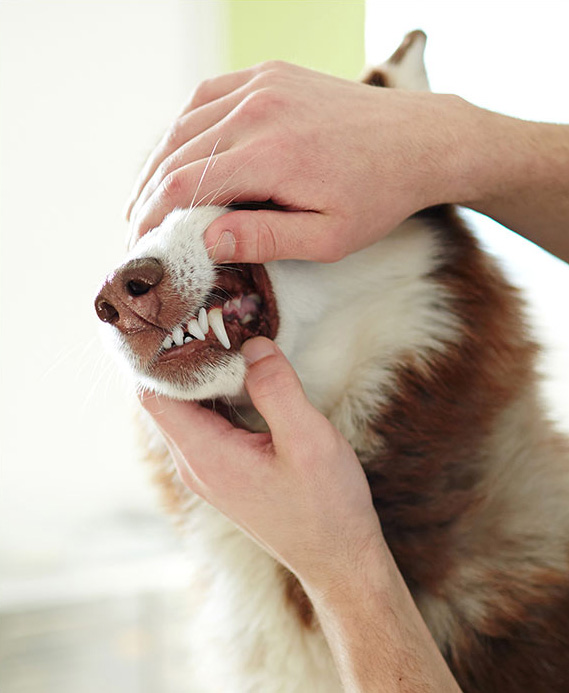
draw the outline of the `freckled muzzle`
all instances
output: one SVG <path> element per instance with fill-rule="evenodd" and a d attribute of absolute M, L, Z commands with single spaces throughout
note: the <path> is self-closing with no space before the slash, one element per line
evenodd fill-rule
<path fill-rule="evenodd" d="M 262 265 L 240 264 L 217 267 L 214 288 L 206 295 L 188 286 L 187 296 L 181 296 L 170 279 L 168 271 L 156 258 L 143 258 L 128 262 L 107 278 L 95 300 L 95 308 L 99 318 L 118 330 L 136 361 L 136 368 L 147 377 L 179 383 L 189 381 L 206 366 L 214 366 L 222 361 L 225 353 L 238 351 L 245 340 L 260 335 L 275 339 L 278 329 L 278 315 L 276 302 L 266 270 Z"/>
<path fill-rule="evenodd" d="M 260 265 L 239 264 L 218 268 L 215 287 L 206 298 L 203 304 L 189 320 L 185 319 L 178 324 L 165 336 L 160 349 L 161 353 L 175 351 L 177 347 L 182 347 L 195 341 L 205 342 L 209 333 L 226 349 L 238 349 L 245 340 L 251 337 L 261 335 L 275 338 L 278 327 L 278 316 L 273 292 L 265 269 Z"/>

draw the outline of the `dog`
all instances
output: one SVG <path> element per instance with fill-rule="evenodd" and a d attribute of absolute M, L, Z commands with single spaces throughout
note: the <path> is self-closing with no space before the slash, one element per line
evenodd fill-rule
<path fill-rule="evenodd" d="M 246 366 L 238 348 L 247 338 L 261 334 L 275 340 L 297 371 L 309 399 L 349 440 L 364 467 L 387 543 L 427 625 L 464 693 L 567 693 L 569 685 L 569 444 L 551 425 L 540 399 L 535 361 L 538 349 L 525 323 L 523 301 L 490 256 L 484 252 L 452 206 L 439 206 L 416 214 L 379 242 L 334 264 L 290 261 L 216 267 L 204 248 L 203 232 L 225 209 L 210 206 L 176 210 L 137 243 L 120 266 L 107 277 L 94 303 L 115 351 L 122 358 L 140 386 L 173 398 L 229 401 L 251 430 L 263 430 L 263 423 L 243 397 Z M 193 677 L 187 691 L 333 693 L 342 687 L 313 609 L 297 580 L 225 518 L 182 486 L 158 432 L 146 421 L 146 455 L 154 464 L 170 510 L 179 516 L 193 562 L 191 585 L 199 600 L 188 645 Z M 423 59 L 425 35 L 418 31 L 410 33 L 391 58 L 363 79 L 371 87 L 429 89 Z"/>

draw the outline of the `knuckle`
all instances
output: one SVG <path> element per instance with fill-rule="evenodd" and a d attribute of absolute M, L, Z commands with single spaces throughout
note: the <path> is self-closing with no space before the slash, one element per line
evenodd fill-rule
<path fill-rule="evenodd" d="M 166 175 L 162 182 L 162 190 L 164 198 L 171 200 L 178 200 L 184 188 L 183 177 L 178 170 Z"/>
<path fill-rule="evenodd" d="M 292 67 L 291 64 L 285 61 L 275 59 L 271 59 L 262 62 L 257 66 L 259 73 L 276 73 L 280 74 L 288 71 Z"/>
<path fill-rule="evenodd" d="M 167 131 L 165 137 L 164 141 L 166 146 L 170 149 L 176 149 L 184 142 L 183 135 L 183 123 L 179 120 L 175 120 L 172 124 Z"/>
<path fill-rule="evenodd" d="M 172 174 L 180 167 L 178 160 L 174 155 L 168 156 L 160 163 L 153 176 L 156 185 L 167 178 L 171 174 Z"/>
<path fill-rule="evenodd" d="M 274 230 L 266 220 L 259 220 L 256 228 L 257 244 L 257 259 L 262 262 L 268 262 L 276 259 L 278 248 L 277 237 Z"/>
<path fill-rule="evenodd" d="M 243 99 L 237 110 L 238 114 L 242 117 L 252 120 L 258 120 L 274 114 L 277 111 L 281 111 L 286 105 L 286 98 L 285 94 L 273 85 L 267 85 L 263 86 L 259 85 L 256 89 Z"/>
<path fill-rule="evenodd" d="M 282 370 L 272 369 L 269 372 L 265 373 L 256 380 L 255 387 L 256 395 L 258 399 L 271 398 L 277 393 L 281 397 L 286 397 L 287 393 L 292 393 L 296 387 L 296 383 L 294 378 L 291 373 Z"/>
<path fill-rule="evenodd" d="M 194 91 L 191 98 L 190 103 L 190 108 L 195 108 L 200 106 L 209 101 L 211 96 L 212 90 L 213 79 L 206 79 L 199 84 Z"/>

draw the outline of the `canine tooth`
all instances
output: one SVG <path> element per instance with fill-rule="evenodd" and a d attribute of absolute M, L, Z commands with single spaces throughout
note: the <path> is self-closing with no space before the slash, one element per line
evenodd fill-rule
<path fill-rule="evenodd" d="M 162 347 L 167 350 L 171 348 L 173 344 L 173 341 L 171 337 L 169 336 L 167 336 L 164 340 L 162 344 Z"/>
<path fill-rule="evenodd" d="M 253 316 L 251 313 L 247 313 L 244 317 L 240 322 L 243 326 L 244 325 L 252 321 L 253 320 Z"/>
<path fill-rule="evenodd" d="M 202 341 L 205 341 L 205 336 L 197 320 L 193 319 L 188 322 L 187 330 L 192 336 L 197 338 Z"/>
<path fill-rule="evenodd" d="M 172 334 L 172 335 L 174 342 L 177 346 L 181 346 L 184 342 L 184 334 L 182 329 L 179 325 L 173 329 Z"/>
<path fill-rule="evenodd" d="M 199 311 L 198 318 L 197 317 L 198 324 L 204 335 L 208 333 L 209 329 L 208 319 L 207 316 L 207 312 L 203 306 Z"/>
<path fill-rule="evenodd" d="M 209 324 L 221 344 L 228 350 L 231 346 L 225 327 L 223 320 L 222 310 L 219 308 L 214 308 L 208 314 L 208 318 Z"/>

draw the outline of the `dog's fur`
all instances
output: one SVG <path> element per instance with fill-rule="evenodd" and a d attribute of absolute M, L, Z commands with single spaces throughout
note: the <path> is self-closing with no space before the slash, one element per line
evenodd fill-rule
<path fill-rule="evenodd" d="M 418 213 L 378 243 L 335 264 L 276 262 L 265 265 L 278 313 L 276 340 L 295 368 L 311 401 L 348 438 L 364 466 L 387 542 L 429 628 L 464 693 L 564 693 L 569 690 L 569 456 L 568 444 L 551 428 L 540 402 L 535 366 L 536 348 L 525 327 L 520 299 L 450 206 Z M 186 533 L 194 569 L 192 587 L 201 602 L 192 625 L 193 681 L 188 681 L 188 691 L 332 693 L 341 689 L 332 660 L 310 604 L 296 580 L 219 513 L 183 488 L 157 432 L 147 427 L 146 454 L 154 463 L 171 512 L 177 513 Z M 172 375 L 158 380 L 147 368 L 146 349 L 155 354 L 164 335 L 183 319 L 192 317 L 221 276 L 207 256 L 202 239 L 204 229 L 222 210 L 210 207 L 176 211 L 135 246 L 126 260 L 156 257 L 164 268 L 161 329 L 146 343 L 140 335 L 107 328 L 143 385 L 172 396 L 191 399 L 230 398 L 253 430 L 261 425 L 241 398 L 245 365 L 237 350 L 219 350 L 190 377 Z M 386 64 L 367 75 L 369 85 L 428 89 L 422 58 L 425 35 L 414 31 Z"/>

